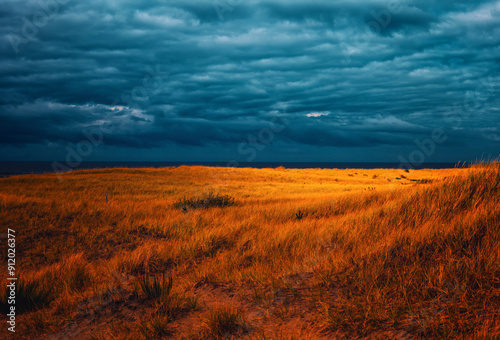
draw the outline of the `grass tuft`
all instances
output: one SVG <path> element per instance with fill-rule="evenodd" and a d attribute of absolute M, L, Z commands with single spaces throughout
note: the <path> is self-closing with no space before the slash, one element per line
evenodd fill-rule
<path fill-rule="evenodd" d="M 155 277 L 151 278 L 149 275 L 145 275 L 139 280 L 139 285 L 141 292 L 149 299 L 161 301 L 165 301 L 169 298 L 173 283 L 172 276 L 166 279 L 164 273 L 161 280 Z"/>
<path fill-rule="evenodd" d="M 156 339 L 172 335 L 172 329 L 170 328 L 169 321 L 167 316 L 157 316 L 159 315 L 153 317 L 148 321 L 139 324 L 139 330 L 145 339 Z"/>
<path fill-rule="evenodd" d="M 214 207 L 227 207 L 235 205 L 235 199 L 228 195 L 223 195 L 210 193 L 200 197 L 186 198 L 181 199 L 177 201 L 173 206 L 184 211 L 188 209 L 206 209 Z"/>
<path fill-rule="evenodd" d="M 241 336 L 248 332 L 248 328 L 247 323 L 242 313 L 236 308 L 229 306 L 218 306 L 209 312 L 202 321 L 202 328 L 200 336 L 204 339 L 228 339 L 237 336 Z"/>

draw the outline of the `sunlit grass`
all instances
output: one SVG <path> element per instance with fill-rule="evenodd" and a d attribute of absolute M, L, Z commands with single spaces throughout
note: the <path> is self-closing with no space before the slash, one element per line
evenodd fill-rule
<path fill-rule="evenodd" d="M 320 169 L 243 169 L 184 167 L 157 169 L 116 169 L 81 171 L 65 174 L 61 182 L 56 175 L 31 175 L 0 179 L 0 221 L 3 227 L 16 230 L 17 266 L 25 285 L 18 297 L 23 299 L 19 321 L 26 336 L 36 338 L 38 333 L 64 332 L 74 321 L 90 335 L 94 329 L 86 324 L 90 316 L 102 335 L 109 338 L 220 337 L 219 329 L 235 337 L 272 338 L 396 338 L 493 338 L 500 335 L 500 166 L 496 163 L 463 168 L 437 170 L 359 169 L 336 170 Z M 6 242 L 2 242 L 0 250 L 6 253 Z M 126 326 L 121 323 L 125 320 L 134 321 Z"/>

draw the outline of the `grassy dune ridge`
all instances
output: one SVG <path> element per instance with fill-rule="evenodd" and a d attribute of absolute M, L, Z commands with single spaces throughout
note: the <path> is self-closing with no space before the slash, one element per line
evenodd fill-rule
<path fill-rule="evenodd" d="M 261 339 L 310 339 L 393 338 L 397 339 L 500 338 L 500 163 L 492 163 L 463 168 L 434 170 L 362 169 L 242 169 L 199 167 L 178 167 L 159 169 L 108 169 L 71 172 L 63 175 L 30 175 L 0 179 L 0 219 L 2 228 L 16 229 L 17 270 L 21 272 L 18 299 L 24 298 L 15 337 L 107 339 L 164 338 L 207 339 L 238 338 Z M 7 254 L 6 241 L 0 247 L 2 254 Z M 5 283 L 7 272 L 3 270 L 0 277 Z"/>

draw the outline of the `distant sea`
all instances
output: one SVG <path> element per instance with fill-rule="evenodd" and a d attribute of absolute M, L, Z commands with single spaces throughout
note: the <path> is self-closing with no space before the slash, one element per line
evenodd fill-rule
<path fill-rule="evenodd" d="M 157 168 L 179 166 L 183 165 L 190 166 L 201 166 L 224 167 L 230 166 L 258 168 L 275 168 L 281 166 L 288 168 L 304 169 L 313 168 L 340 169 L 356 168 L 360 169 L 387 168 L 399 168 L 401 163 L 377 163 L 337 162 L 241 162 L 236 165 L 230 165 L 226 162 L 130 162 L 108 161 L 87 161 L 80 164 L 76 167 L 71 168 L 74 170 L 91 169 L 118 168 Z M 54 173 L 52 162 L 31 161 L 15 162 L 0 161 L 0 177 L 6 177 L 16 175 L 31 174 Z M 456 163 L 428 163 L 413 168 L 418 169 L 428 168 L 430 169 L 451 168 L 456 167 Z M 63 161 L 59 163 L 65 164 Z"/>

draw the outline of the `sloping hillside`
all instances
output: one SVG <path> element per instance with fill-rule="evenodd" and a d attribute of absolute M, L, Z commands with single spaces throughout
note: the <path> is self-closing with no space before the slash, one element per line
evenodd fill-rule
<path fill-rule="evenodd" d="M 16 298 L 16 338 L 147 339 L 167 338 L 204 339 L 238 338 L 259 339 L 315 339 L 392 338 L 405 339 L 500 338 L 500 163 L 461 169 L 405 171 L 395 169 L 349 170 L 238 169 L 195 167 L 79 171 L 63 175 L 19 176 L 0 180 L 0 221 L 5 234 L 8 227 L 16 232 L 16 272 L 19 276 Z M 7 241 L 5 237 L 0 247 L 2 254 L 7 254 Z M 7 273 L 4 269 L 0 277 L 7 284 Z M 3 292 L 2 307 L 8 306 Z"/>

